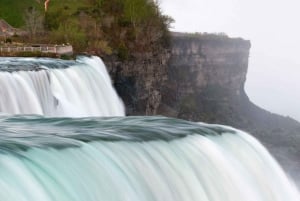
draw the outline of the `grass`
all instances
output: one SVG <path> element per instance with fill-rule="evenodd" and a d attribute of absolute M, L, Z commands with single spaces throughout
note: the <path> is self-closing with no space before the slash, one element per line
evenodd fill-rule
<path fill-rule="evenodd" d="M 86 0 L 51 0 L 49 4 L 48 12 L 54 12 L 62 10 L 68 10 L 69 13 L 72 14 L 76 11 L 77 11 L 77 9 L 81 7 L 85 7 L 87 3 Z"/>
<path fill-rule="evenodd" d="M 0 19 L 2 19 L 6 20 L 9 24 L 13 26 L 13 27 L 20 28 L 24 27 L 24 18 L 25 10 L 29 8 L 30 7 L 34 7 L 38 9 L 39 10 L 43 10 L 44 8 L 44 0 L 0 0 Z M 51 0 L 49 4 L 49 12 L 55 12 L 59 11 L 63 9 L 68 10 L 70 14 L 72 14 L 80 7 L 85 7 L 86 3 L 86 0 Z M 37 3 L 40 2 L 42 3 Z"/>
<path fill-rule="evenodd" d="M 37 0 L 0 0 L 0 18 L 1 18 L 7 21 L 8 23 L 17 28 L 23 27 L 24 25 L 24 14 L 26 9 L 32 6 L 37 8 L 38 9 L 43 9 L 43 3 L 41 3 L 39 4 Z M 43 0 L 40 1 L 43 2 Z"/>

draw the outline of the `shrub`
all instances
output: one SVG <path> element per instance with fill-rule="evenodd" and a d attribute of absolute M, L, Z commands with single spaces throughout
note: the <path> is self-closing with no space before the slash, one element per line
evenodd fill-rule
<path fill-rule="evenodd" d="M 10 38 L 6 38 L 5 41 L 5 43 L 10 43 L 11 44 L 12 43 L 12 39 Z"/>

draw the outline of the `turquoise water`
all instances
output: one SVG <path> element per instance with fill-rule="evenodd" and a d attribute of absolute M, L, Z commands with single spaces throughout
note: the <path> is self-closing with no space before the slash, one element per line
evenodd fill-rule
<path fill-rule="evenodd" d="M 277 163 L 260 143 L 248 134 L 228 127 L 198 123 L 163 117 L 121 117 L 91 118 L 48 118 L 41 116 L 1 116 L 0 121 L 0 200 L 11 201 L 141 201 L 278 201 L 299 201 L 298 192 Z"/>
<path fill-rule="evenodd" d="M 35 71 L 45 69 L 65 69 L 71 66 L 75 66 L 79 64 L 80 58 L 84 58 L 82 57 L 78 57 L 77 63 L 75 60 L 65 60 L 46 58 L 25 58 L 18 57 L 20 58 L 12 57 L 1 57 L 0 60 L 0 72 L 6 72 L 27 71 Z"/>
<path fill-rule="evenodd" d="M 75 118 L 49 118 L 41 116 L 4 116 L 0 118 L 0 151 L 19 150 L 25 150 L 36 147 L 49 148 L 63 148 L 80 146 L 82 142 L 103 141 L 116 141 L 143 142 L 159 140 L 169 141 L 185 137 L 189 135 L 219 135 L 225 132 L 231 133 L 235 133 L 235 131 L 217 126 L 202 124 L 176 119 L 156 116 L 150 117 L 123 117 Z"/>

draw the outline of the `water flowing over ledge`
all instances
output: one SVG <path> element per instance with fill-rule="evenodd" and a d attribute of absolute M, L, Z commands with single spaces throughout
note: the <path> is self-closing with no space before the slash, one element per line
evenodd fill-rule
<path fill-rule="evenodd" d="M 296 189 L 290 182 L 280 167 L 261 144 L 249 135 L 231 128 L 214 125 L 201 124 L 161 117 L 94 118 L 80 119 L 63 118 L 25 117 L 2 117 L 0 123 L 1 128 L 0 175 L 0 200 L 13 201 L 50 201 L 54 200 L 93 201 L 97 200 L 116 201 L 128 200 L 133 201 L 240 201 L 298 201 L 298 194 Z"/>
<path fill-rule="evenodd" d="M 154 201 L 299 201 L 298 191 L 289 180 L 281 168 L 264 147 L 251 136 L 243 132 L 226 126 L 198 123 L 163 117 L 124 117 L 124 107 L 112 86 L 104 64 L 98 57 L 83 57 L 73 61 L 68 61 L 49 59 L 17 58 L 0 58 L 0 200 L 13 201 Z"/>
<path fill-rule="evenodd" d="M 111 141 L 144 142 L 162 140 L 167 142 L 190 135 L 220 135 L 223 133 L 236 133 L 235 131 L 221 126 L 196 123 L 182 120 L 156 116 L 148 117 L 131 117 L 81 118 L 48 118 L 40 116 L 20 116 L 6 117 L 0 117 L 0 152 L 11 151 L 25 150 L 36 147 L 43 148 L 60 148 L 77 147 L 85 143 L 96 141 Z"/>
<path fill-rule="evenodd" d="M 54 59 L 15 58 L 0 58 L 0 93 L 1 97 L 0 106 L 0 112 L 8 114 L 35 114 L 49 116 L 70 116 L 74 117 L 97 116 L 125 116 L 123 103 L 117 95 L 112 86 L 111 81 L 105 66 L 99 57 L 82 57 L 74 61 L 66 61 Z"/>

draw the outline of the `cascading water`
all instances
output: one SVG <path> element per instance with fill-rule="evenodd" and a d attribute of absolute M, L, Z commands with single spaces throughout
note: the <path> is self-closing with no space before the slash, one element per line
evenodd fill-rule
<path fill-rule="evenodd" d="M 112 87 L 110 78 L 102 61 L 97 57 L 82 57 L 75 62 L 50 59 L 6 58 L 0 59 L 0 95 L 0 112 L 10 114 L 36 114 L 48 116 L 70 116 L 74 117 L 95 116 L 124 116 L 124 108 L 119 98 Z M 7 72 L 8 70 L 15 72 Z"/>
<path fill-rule="evenodd" d="M 132 201 L 251 201 L 299 201 L 296 189 L 291 185 L 281 169 L 268 153 L 255 139 L 244 133 L 229 128 L 195 123 L 159 117 L 135 117 L 72 119 L 29 117 L 17 117 L 11 118 L 3 117 L 0 122 L 0 200 L 11 201 L 54 201 L 58 200 L 75 201 L 121 201 L 125 200 Z"/>
<path fill-rule="evenodd" d="M 81 58 L 77 62 L 45 59 L 0 59 L 0 67 L 4 72 L 0 72 L 0 110 L 3 114 L 0 118 L 0 200 L 9 201 L 170 201 L 299 201 L 298 191 L 268 152 L 257 140 L 245 133 L 225 126 L 197 123 L 162 117 L 119 117 L 125 114 L 123 106 L 113 89 L 104 66 L 99 58 Z M 56 116 L 120 116 L 112 117 L 61 118 Z M 19 72 L 10 72 L 15 70 L 15 66 Z M 25 116 L 24 114 L 40 114 Z M 16 116 L 7 114 L 22 114 Z"/>

